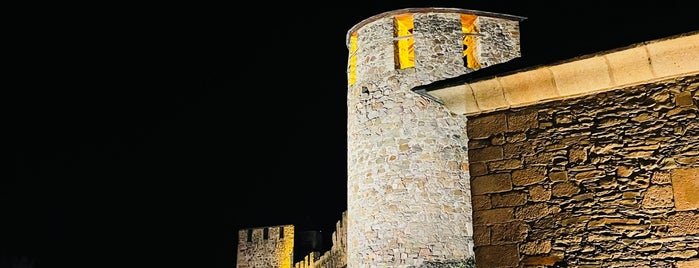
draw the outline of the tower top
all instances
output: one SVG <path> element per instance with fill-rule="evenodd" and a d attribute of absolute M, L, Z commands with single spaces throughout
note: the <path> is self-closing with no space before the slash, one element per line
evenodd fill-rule
<path fill-rule="evenodd" d="M 449 13 L 470 14 L 489 17 L 494 17 L 512 20 L 521 21 L 526 19 L 526 17 L 505 14 L 499 13 L 482 11 L 466 9 L 456 8 L 430 7 L 422 7 L 420 8 L 406 8 L 389 11 L 377 14 L 361 21 L 349 29 L 346 35 L 346 45 L 349 49 L 350 45 L 349 40 L 352 33 L 363 26 L 371 22 L 382 18 L 399 14 L 412 13 Z"/>

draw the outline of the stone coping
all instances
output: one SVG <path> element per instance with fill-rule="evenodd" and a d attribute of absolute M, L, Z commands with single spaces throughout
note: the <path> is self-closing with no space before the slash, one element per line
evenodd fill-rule
<path fill-rule="evenodd" d="M 699 30 L 667 38 L 642 43 L 621 49 L 579 57 L 562 63 L 540 67 L 462 84 L 429 91 L 427 94 L 441 101 L 452 113 L 470 115 L 512 108 L 615 89 L 675 77 L 699 73 Z"/>
<path fill-rule="evenodd" d="M 409 13 L 449 13 L 470 14 L 489 17 L 495 17 L 519 21 L 526 19 L 526 17 L 490 12 L 466 9 L 456 8 L 428 7 L 421 8 L 407 8 L 389 11 L 372 16 L 359 22 L 349 29 L 346 35 L 346 46 L 350 48 L 349 42 L 351 34 L 360 28 L 369 23 L 385 17 Z"/>

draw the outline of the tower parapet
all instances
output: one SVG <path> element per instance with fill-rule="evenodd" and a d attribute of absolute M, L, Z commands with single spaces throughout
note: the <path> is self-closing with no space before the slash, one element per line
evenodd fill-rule
<path fill-rule="evenodd" d="M 412 91 L 415 87 L 454 77 L 519 57 L 519 23 L 523 18 L 514 16 L 469 10 L 445 8 L 410 8 L 383 13 L 364 20 L 348 31 L 347 40 L 349 50 L 348 73 L 348 164 L 347 259 L 348 267 L 403 267 L 444 263 L 472 264 L 473 250 L 472 212 L 467 155 L 466 118 L 452 114 L 442 105 Z"/>
<path fill-rule="evenodd" d="M 243 229 L 238 231 L 237 268 L 251 268 L 274 267 L 292 267 L 294 242 L 294 225 L 281 225 L 275 226 Z"/>

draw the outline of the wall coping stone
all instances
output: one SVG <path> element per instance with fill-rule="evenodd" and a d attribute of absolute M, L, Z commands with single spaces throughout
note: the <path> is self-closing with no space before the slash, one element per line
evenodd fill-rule
<path fill-rule="evenodd" d="M 562 99 L 576 97 L 630 86 L 658 81 L 670 78 L 691 75 L 699 73 L 699 30 L 670 37 L 642 43 L 619 49 L 587 55 L 556 64 L 548 65 L 469 82 L 463 84 L 432 90 L 427 93 L 445 105 L 453 114 L 471 115 L 513 108 Z"/>

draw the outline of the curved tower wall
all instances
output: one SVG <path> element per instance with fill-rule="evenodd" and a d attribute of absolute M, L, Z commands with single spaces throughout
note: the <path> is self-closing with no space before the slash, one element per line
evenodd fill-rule
<path fill-rule="evenodd" d="M 442 105 L 411 91 L 414 87 L 456 76 L 519 57 L 519 17 L 457 9 L 424 8 L 398 10 L 377 15 L 358 24 L 348 32 L 348 46 L 350 50 L 348 65 L 348 192 L 347 259 L 348 267 L 403 267 L 436 263 L 468 263 L 473 259 L 472 213 L 467 155 L 466 118 L 452 114 Z M 402 69 L 396 66 L 396 29 L 396 15 L 412 15 L 413 31 L 414 66 Z M 473 19 L 469 36 L 469 55 L 477 64 L 464 64 L 464 31 L 462 14 Z"/>

